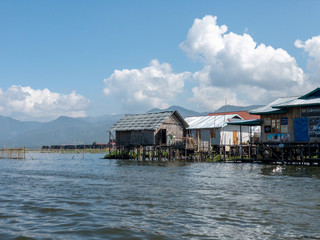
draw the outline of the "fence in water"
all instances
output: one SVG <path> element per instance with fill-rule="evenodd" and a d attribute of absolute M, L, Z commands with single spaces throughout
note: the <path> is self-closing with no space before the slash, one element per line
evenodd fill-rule
<path fill-rule="evenodd" d="M 0 149 L 0 158 L 5 159 L 25 159 L 25 154 L 26 150 L 23 146 L 22 148 L 6 148 Z"/>

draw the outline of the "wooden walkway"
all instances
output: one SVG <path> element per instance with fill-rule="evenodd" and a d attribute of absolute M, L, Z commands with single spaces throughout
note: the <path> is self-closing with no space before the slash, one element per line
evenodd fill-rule
<path fill-rule="evenodd" d="M 127 157 L 141 161 L 180 161 L 201 162 L 205 161 L 212 162 L 216 161 L 227 162 L 242 163 L 277 164 L 297 165 L 320 166 L 320 143 L 296 143 L 286 144 L 260 143 L 255 144 L 247 144 L 223 146 L 212 146 L 210 150 L 207 148 L 200 148 L 196 146 L 180 145 L 143 146 L 137 147 L 117 149 L 116 154 L 117 155 L 111 156 L 117 159 L 126 159 Z"/>

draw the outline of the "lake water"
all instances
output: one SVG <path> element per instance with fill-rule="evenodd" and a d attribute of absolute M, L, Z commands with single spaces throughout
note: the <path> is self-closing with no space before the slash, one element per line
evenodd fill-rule
<path fill-rule="evenodd" d="M 210 239 L 320 239 L 320 167 L 273 166 L 269 165 L 221 163 L 184 163 L 178 162 L 160 163 L 141 163 L 134 161 L 104 160 L 102 154 L 55 154 L 31 153 L 33 160 L 29 157 L 24 160 L 14 160 L 0 159 L 0 239 Z"/>

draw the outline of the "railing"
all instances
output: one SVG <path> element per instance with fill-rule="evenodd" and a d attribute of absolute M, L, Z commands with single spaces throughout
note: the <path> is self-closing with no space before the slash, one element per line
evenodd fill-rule
<path fill-rule="evenodd" d="M 177 148 L 184 148 L 184 149 L 200 151 L 207 152 L 210 150 L 209 142 L 201 140 L 198 143 L 194 138 L 188 137 L 185 137 L 181 138 L 174 138 L 171 143 L 171 146 L 173 146 Z"/>

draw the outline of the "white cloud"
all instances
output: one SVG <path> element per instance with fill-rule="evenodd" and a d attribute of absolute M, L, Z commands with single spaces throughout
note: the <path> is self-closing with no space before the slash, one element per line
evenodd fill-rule
<path fill-rule="evenodd" d="M 20 120 L 36 120 L 43 121 L 55 119 L 60 116 L 81 117 L 86 116 L 85 110 L 90 102 L 87 99 L 73 91 L 69 94 L 63 94 L 52 92 L 47 89 L 39 90 L 41 89 L 33 89 L 30 87 L 25 87 L 13 85 L 6 91 L 0 90 L 0 115 L 10 116 Z"/>
<path fill-rule="evenodd" d="M 257 44 L 249 34 L 245 33 L 241 35 L 229 31 L 226 25 L 217 26 L 217 17 L 211 16 L 205 16 L 204 18 L 195 20 L 189 31 L 186 40 L 179 45 L 188 55 L 194 58 L 199 59 L 204 63 L 204 68 L 198 72 L 194 73 L 193 78 L 197 80 L 199 85 L 193 89 L 194 96 L 190 100 L 204 106 L 208 110 L 215 110 L 227 98 L 229 104 L 240 105 L 246 105 L 266 103 L 272 100 L 276 97 L 290 95 L 301 94 L 307 84 L 303 70 L 297 66 L 296 60 L 284 50 L 280 48 L 276 49 L 270 46 L 263 44 Z"/>
<path fill-rule="evenodd" d="M 300 40 L 296 40 L 295 42 L 295 46 L 298 48 L 301 48 L 305 50 L 308 54 L 310 58 L 308 61 L 308 68 L 315 76 L 313 77 L 319 78 L 320 76 L 320 35 L 316 36 L 315 36 L 310 39 L 309 39 L 304 42 Z"/>
<path fill-rule="evenodd" d="M 224 105 L 227 103 L 229 105 L 235 105 L 239 104 L 239 101 L 237 101 L 237 97 L 235 93 L 233 93 L 230 89 L 224 88 L 215 87 L 211 86 L 200 88 L 202 87 L 195 87 L 192 89 L 193 93 L 193 97 L 189 100 L 196 103 L 197 108 L 202 109 L 209 109 L 209 110 L 213 109 L 215 110 Z"/>
<path fill-rule="evenodd" d="M 169 106 L 169 103 L 175 99 L 177 94 L 182 93 L 184 86 L 184 81 L 192 75 L 188 72 L 176 74 L 173 72 L 171 66 L 167 63 L 160 64 L 158 60 L 152 60 L 149 65 L 150 66 L 140 69 L 131 69 L 115 70 L 111 76 L 104 80 L 105 85 L 104 92 L 107 95 L 114 97 L 119 101 L 121 101 L 123 108 L 127 111 L 144 111 L 149 109 L 147 108 L 165 108 Z"/>

